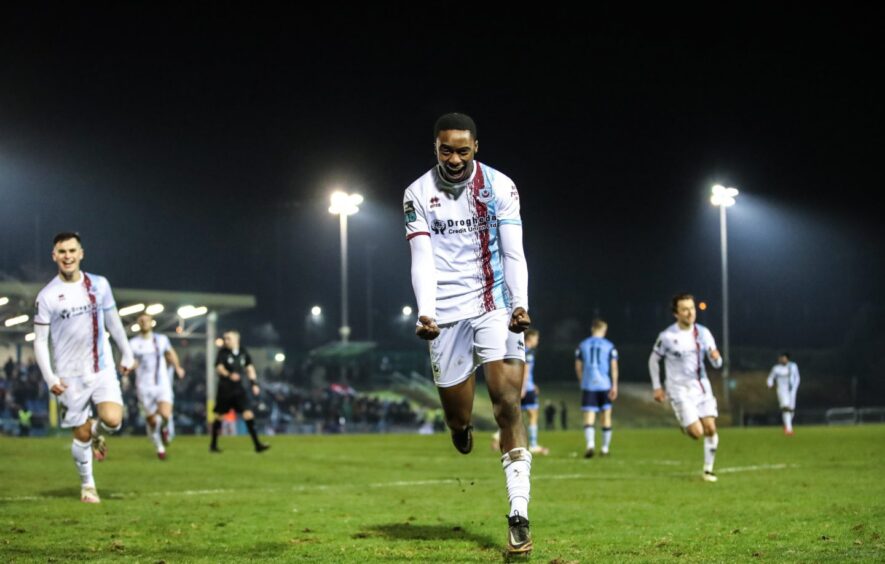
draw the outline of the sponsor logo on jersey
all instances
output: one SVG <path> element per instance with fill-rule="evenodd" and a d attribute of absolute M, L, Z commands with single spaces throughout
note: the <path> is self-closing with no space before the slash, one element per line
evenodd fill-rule
<path fill-rule="evenodd" d="M 97 309 L 96 305 L 91 303 L 86 305 L 70 309 L 63 309 L 58 316 L 62 319 L 67 319 L 81 315 L 91 313 Z"/>
<path fill-rule="evenodd" d="M 455 235 L 487 230 L 497 226 L 497 217 L 493 215 L 491 216 L 474 216 L 468 219 L 435 219 L 431 224 L 431 228 L 437 235 Z"/>
<path fill-rule="evenodd" d="M 519 200 L 519 197 L 518 192 L 515 186 L 514 185 L 511 189 L 511 199 L 515 200 Z"/>
<path fill-rule="evenodd" d="M 430 203 L 429 208 L 432 209 L 441 207 L 441 203 L 439 198 L 436 196 L 434 196 L 430 199 Z"/>
<path fill-rule="evenodd" d="M 410 223 L 416 221 L 417 217 L 416 211 L 413 201 L 404 201 L 403 207 L 405 223 Z"/>

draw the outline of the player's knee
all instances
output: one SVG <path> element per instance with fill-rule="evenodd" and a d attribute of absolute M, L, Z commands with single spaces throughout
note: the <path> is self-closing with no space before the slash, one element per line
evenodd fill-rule
<path fill-rule="evenodd" d="M 105 416 L 101 418 L 103 425 L 112 431 L 118 431 L 122 426 L 122 414 L 111 414 Z"/>
<path fill-rule="evenodd" d="M 518 403 L 499 402 L 494 405 L 494 413 L 496 421 L 500 428 L 507 428 L 515 425 L 520 422 L 520 411 Z"/>

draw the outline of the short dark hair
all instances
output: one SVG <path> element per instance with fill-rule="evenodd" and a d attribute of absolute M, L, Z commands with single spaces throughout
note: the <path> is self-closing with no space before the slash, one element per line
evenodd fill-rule
<path fill-rule="evenodd" d="M 53 247 L 59 243 L 65 241 L 72 239 L 76 239 L 78 243 L 82 246 L 82 242 L 80 237 L 77 232 L 62 232 L 57 234 L 56 234 L 53 240 Z"/>
<path fill-rule="evenodd" d="M 789 361 L 791 359 L 790 354 L 790 353 L 785 351 L 780 353 L 780 356 L 786 357 Z"/>
<path fill-rule="evenodd" d="M 690 300 L 694 301 L 694 295 L 687 293 L 681 293 L 674 296 L 671 303 L 672 312 L 677 313 L 677 306 L 679 301 Z"/>
<path fill-rule="evenodd" d="M 438 118 L 434 126 L 434 139 L 436 139 L 441 131 L 448 130 L 465 130 L 470 131 L 473 139 L 477 140 L 477 128 L 473 119 L 469 116 L 462 113 L 453 112 L 442 115 Z"/>

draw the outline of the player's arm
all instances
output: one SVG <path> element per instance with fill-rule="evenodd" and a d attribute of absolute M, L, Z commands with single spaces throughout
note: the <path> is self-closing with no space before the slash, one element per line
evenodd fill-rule
<path fill-rule="evenodd" d="M 617 358 L 612 358 L 610 362 L 610 371 L 612 383 L 612 387 L 609 393 L 609 399 L 613 401 L 617 399 L 618 391 L 618 387 L 619 371 L 618 362 Z"/>
<path fill-rule="evenodd" d="M 579 382 L 582 382 L 583 368 L 584 365 L 582 359 L 578 358 L 575 361 L 575 370 L 576 376 Z"/>
<path fill-rule="evenodd" d="M 104 320 L 105 326 L 121 353 L 121 357 L 120 368 L 123 375 L 127 374 L 131 371 L 134 364 L 134 356 L 123 324 L 118 312 L 111 287 L 107 279 L 99 276 L 96 282 L 97 287 L 103 288 L 105 291 L 101 293 L 101 303 L 99 304 L 104 314 Z"/>
<path fill-rule="evenodd" d="M 165 352 L 164 356 L 168 364 L 172 366 L 176 374 L 180 378 L 184 378 L 185 374 L 185 369 L 181 366 L 179 358 L 175 349 L 170 346 Z"/>
<path fill-rule="evenodd" d="M 657 350 L 653 350 L 649 358 L 648 365 L 653 388 L 655 401 L 662 402 L 665 398 L 665 393 L 661 386 L 660 371 L 660 362 L 662 357 Z"/>
<path fill-rule="evenodd" d="M 776 364 L 771 370 L 768 376 L 767 381 L 767 386 L 768 388 L 772 388 L 774 384 L 776 376 L 776 371 L 775 373 L 776 366 Z"/>
<path fill-rule="evenodd" d="M 718 369 L 723 366 L 723 359 L 716 346 L 715 340 L 711 332 L 706 328 L 704 328 L 702 339 L 702 343 L 706 348 L 706 355 L 713 368 Z"/>
<path fill-rule="evenodd" d="M 260 388 L 258 384 L 257 372 L 253 363 L 252 362 L 251 357 L 247 355 L 246 365 L 245 370 L 246 370 L 246 374 L 251 384 L 253 393 L 257 396 L 260 392 Z"/>
<path fill-rule="evenodd" d="M 430 236 L 425 233 L 417 233 L 409 236 L 411 256 L 411 278 L 418 308 L 418 320 L 416 330 L 416 336 L 426 340 L 434 340 L 439 334 L 439 328 L 436 322 L 436 305 L 437 277 L 432 246 Z"/>
<path fill-rule="evenodd" d="M 35 323 L 34 328 L 35 336 L 34 349 L 36 360 L 44 380 L 52 393 L 57 396 L 62 394 L 66 387 L 54 373 L 50 360 L 49 345 L 49 336 L 50 330 L 49 325 Z"/>
<path fill-rule="evenodd" d="M 790 373 L 791 385 L 792 389 L 796 389 L 800 382 L 800 376 L 799 372 L 798 365 L 794 363 L 790 363 Z"/>
<path fill-rule="evenodd" d="M 718 369 L 723 366 L 723 358 L 717 348 L 708 349 L 707 356 L 709 361 L 714 368 Z"/>
<path fill-rule="evenodd" d="M 215 363 L 216 374 L 223 378 L 230 378 L 231 374 L 226 368 L 222 356 L 224 349 L 221 350 L 217 356 Z"/>
<path fill-rule="evenodd" d="M 108 331 L 111 336 L 116 343 L 121 353 L 121 371 L 125 374 L 132 370 L 134 363 L 134 356 L 129 343 L 123 323 L 115 306 L 105 310 L 105 324 Z"/>
<path fill-rule="evenodd" d="M 523 232 L 521 223 L 515 221 L 499 220 L 499 229 L 502 247 L 504 276 L 511 298 L 512 313 L 510 325 L 510 331 L 517 333 L 523 332 L 529 327 L 531 322 L 528 312 L 528 269 L 523 247 Z"/>

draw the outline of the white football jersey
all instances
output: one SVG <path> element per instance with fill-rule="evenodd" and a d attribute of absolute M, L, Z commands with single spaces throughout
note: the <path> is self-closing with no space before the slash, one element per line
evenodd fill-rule
<path fill-rule="evenodd" d="M 34 324 L 49 325 L 55 371 L 60 378 L 86 376 L 97 373 L 114 365 L 112 353 L 105 327 L 105 312 L 116 307 L 111 288 L 107 280 L 101 276 L 81 272 L 81 279 L 76 282 L 65 282 L 57 276 L 41 290 L 36 298 Z"/>
<path fill-rule="evenodd" d="M 680 329 L 679 325 L 675 323 L 660 333 L 652 351 L 660 358 L 664 358 L 666 377 L 665 386 L 675 385 L 682 385 L 707 378 L 703 358 L 717 348 L 711 332 L 704 326 L 697 324 L 687 330 Z"/>
<path fill-rule="evenodd" d="M 138 365 L 136 369 L 136 387 L 151 387 L 165 385 L 168 381 L 168 368 L 165 356 L 166 351 L 171 350 L 171 344 L 167 336 L 153 333 L 147 338 L 140 334 L 130 339 L 130 345 Z"/>
<path fill-rule="evenodd" d="M 501 224 L 521 224 L 519 198 L 515 185 L 510 177 L 474 160 L 474 170 L 469 180 L 455 187 L 440 178 L 437 167 L 431 169 L 408 187 L 405 191 L 403 203 L 407 239 L 419 236 L 429 236 L 432 244 L 437 280 L 436 311 L 438 323 L 447 323 L 479 316 L 495 309 L 510 308 L 512 302 L 504 279 L 503 258 L 498 230 Z"/>
<path fill-rule="evenodd" d="M 769 386 L 776 384 L 779 387 L 790 389 L 798 385 L 799 379 L 799 372 L 797 364 L 791 361 L 786 366 L 779 363 L 775 364 L 769 374 L 768 381 Z"/>

